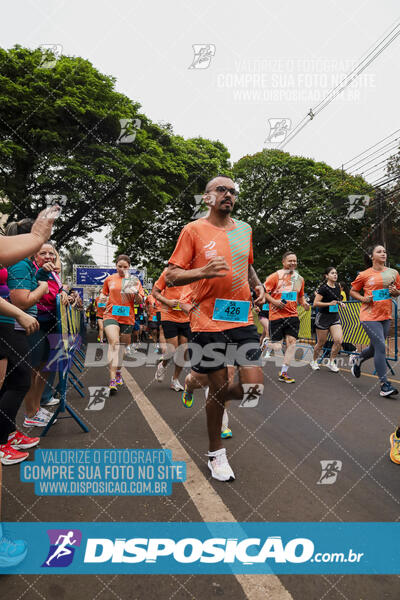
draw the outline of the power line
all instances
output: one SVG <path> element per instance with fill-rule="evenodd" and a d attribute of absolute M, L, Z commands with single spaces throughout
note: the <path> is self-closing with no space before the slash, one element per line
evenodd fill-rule
<path fill-rule="evenodd" d="M 384 185 L 386 185 L 391 182 L 396 180 L 398 181 L 400 180 L 400 176 L 399 175 L 395 175 L 397 176 L 390 178 L 385 181 L 381 182 L 383 183 L 378 183 L 376 182 L 380 182 L 381 179 L 384 179 L 384 177 L 381 178 L 370 184 L 374 187 L 381 187 Z"/>
<path fill-rule="evenodd" d="M 348 173 L 353 173 L 361 169 L 368 164 L 372 162 L 390 152 L 398 147 L 397 141 L 400 137 L 395 139 L 384 146 L 389 145 L 391 146 L 388 148 L 381 154 L 374 156 L 376 153 L 381 151 L 384 147 L 378 149 L 372 153 L 368 155 L 363 159 L 360 160 L 347 170 Z M 356 170 L 355 165 L 361 162 L 361 164 Z M 371 157 L 371 155 L 375 157 L 370 160 L 365 160 Z"/>
<path fill-rule="evenodd" d="M 355 176 L 357 175 L 364 176 L 370 171 L 374 169 L 380 165 L 385 164 L 387 165 L 390 158 L 390 156 L 386 156 L 386 158 L 381 161 L 375 162 L 378 157 L 376 157 L 370 161 L 366 162 L 364 166 L 368 166 L 366 165 L 371 162 L 374 163 L 369 167 L 362 171 L 353 172 L 349 172 L 349 174 Z M 382 169 L 385 167 L 380 167 L 378 168 Z M 384 155 L 379 155 L 382 156 Z"/>
<path fill-rule="evenodd" d="M 332 89 L 322 101 L 309 111 L 308 115 L 301 120 L 285 140 L 280 144 L 279 149 L 282 149 L 299 134 L 302 129 L 318 114 L 325 108 L 359 75 L 400 35 L 400 31 L 395 32 L 400 26 L 400 22 L 392 28 L 392 29 L 371 51 L 365 56 L 339 84 Z M 390 38 L 383 46 L 381 45 L 389 38 Z M 367 61 L 367 60 L 372 54 L 372 58 Z M 305 119 L 307 121 L 302 125 L 302 124 Z"/>
<path fill-rule="evenodd" d="M 395 134 L 399 132 L 400 132 L 400 129 L 398 129 L 393 132 L 384 138 L 380 140 L 368 148 L 351 159 L 342 164 L 343 167 L 354 161 L 356 159 L 364 154 L 387 139 L 391 137 Z M 351 170 L 354 167 L 350 167 Z M 400 139 L 400 138 L 396 138 L 396 139 Z M 391 143 L 393 142 L 389 142 L 387 143 Z"/>
<path fill-rule="evenodd" d="M 378 51 L 379 46 L 381 46 L 385 40 L 389 37 L 394 33 L 396 29 L 400 27 L 400 23 L 397 23 L 390 32 L 378 45 L 361 60 L 359 64 L 334 88 L 313 110 L 314 115 L 320 112 L 324 106 L 318 109 L 319 106 L 324 104 L 329 96 L 335 92 L 355 71 L 357 71 L 353 78 L 341 89 L 333 97 L 329 102 L 330 102 L 354 80 L 356 76 L 357 76 L 379 56 L 383 51 L 389 45 L 400 35 L 400 31 L 395 34 L 392 39 L 387 42 L 383 48 Z M 368 63 L 362 66 L 362 65 L 374 52 L 378 52 L 371 59 Z"/>

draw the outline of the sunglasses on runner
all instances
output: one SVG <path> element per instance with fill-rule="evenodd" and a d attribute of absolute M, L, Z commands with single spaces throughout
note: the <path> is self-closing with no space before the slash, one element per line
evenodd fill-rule
<path fill-rule="evenodd" d="M 222 193 L 224 193 L 229 192 L 231 195 L 236 197 L 237 196 L 239 192 L 234 188 L 229 188 L 225 186 L 217 186 L 215 189 L 215 191 Z"/>

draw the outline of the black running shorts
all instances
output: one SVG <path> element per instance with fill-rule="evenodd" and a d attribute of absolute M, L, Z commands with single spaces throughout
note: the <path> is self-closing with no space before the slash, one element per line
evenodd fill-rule
<path fill-rule="evenodd" d="M 288 317 L 274 320 L 270 320 L 270 337 L 271 341 L 276 342 L 280 341 L 286 336 L 295 337 L 297 340 L 300 326 L 300 321 L 298 317 Z"/>
<path fill-rule="evenodd" d="M 190 343 L 191 364 L 194 371 L 202 374 L 216 371 L 226 367 L 227 365 L 248 366 L 261 366 L 261 352 L 258 332 L 254 324 L 215 332 L 192 332 Z"/>
<path fill-rule="evenodd" d="M 330 327 L 334 325 L 340 325 L 341 323 L 338 313 L 327 313 L 317 312 L 315 320 L 315 328 L 322 330 L 329 330 Z"/>
<path fill-rule="evenodd" d="M 189 322 L 179 322 L 163 320 L 161 323 L 163 329 L 164 335 L 167 340 L 173 338 L 180 336 L 185 336 L 183 337 L 189 338 L 190 334 L 190 326 Z"/>

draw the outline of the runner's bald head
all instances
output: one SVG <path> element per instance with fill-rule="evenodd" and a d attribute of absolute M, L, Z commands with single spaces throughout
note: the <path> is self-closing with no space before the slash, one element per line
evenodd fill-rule
<path fill-rule="evenodd" d="M 228 187 L 228 181 L 230 187 L 234 187 L 234 183 L 232 179 L 228 176 L 221 175 L 217 175 L 217 176 L 211 179 L 206 185 L 205 191 L 208 192 L 215 188 L 218 185 L 227 185 Z"/>

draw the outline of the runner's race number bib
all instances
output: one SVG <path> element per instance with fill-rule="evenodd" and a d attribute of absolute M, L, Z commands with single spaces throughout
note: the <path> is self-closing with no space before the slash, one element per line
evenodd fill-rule
<path fill-rule="evenodd" d="M 212 320 L 235 322 L 248 323 L 248 317 L 250 302 L 248 301 L 237 301 L 217 298 L 215 301 Z"/>
<path fill-rule="evenodd" d="M 382 288 L 384 289 L 373 290 L 372 293 L 373 301 L 380 301 L 390 299 L 390 295 L 389 290 L 388 288 Z"/>
<path fill-rule="evenodd" d="M 291 301 L 297 301 L 297 292 L 293 291 L 289 292 L 282 292 L 281 298 L 282 300 Z"/>
<path fill-rule="evenodd" d="M 269 303 L 266 303 L 262 305 L 262 311 L 269 311 Z"/>
<path fill-rule="evenodd" d="M 329 308 L 329 312 L 332 313 L 337 313 L 339 310 L 339 305 L 337 304 L 335 305 L 330 305 Z"/>
<path fill-rule="evenodd" d="M 157 322 L 157 316 L 153 316 L 152 319 L 153 322 Z"/>
<path fill-rule="evenodd" d="M 106 303 L 102 302 L 101 304 L 99 301 L 98 306 L 100 308 L 106 307 Z"/>
<path fill-rule="evenodd" d="M 112 315 L 115 316 L 129 316 L 130 312 L 130 308 L 129 306 L 125 306 L 115 305 L 112 309 Z"/>

